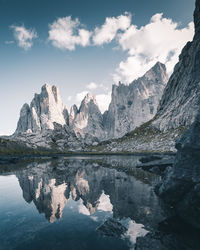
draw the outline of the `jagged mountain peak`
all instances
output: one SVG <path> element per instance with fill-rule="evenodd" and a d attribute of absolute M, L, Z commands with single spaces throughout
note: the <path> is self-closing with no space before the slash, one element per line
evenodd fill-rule
<path fill-rule="evenodd" d="M 87 104 L 91 102 L 92 102 L 96 105 L 98 105 L 96 101 L 96 98 L 94 94 L 90 92 L 88 93 L 87 93 L 83 100 L 81 104 Z"/>
<path fill-rule="evenodd" d="M 59 123 L 57 124 L 63 125 L 67 124 L 68 112 L 62 101 L 59 90 L 56 86 L 52 86 L 48 84 L 42 86 L 40 94 L 35 94 L 33 99 L 31 102 L 30 107 L 28 104 L 24 104 L 22 108 L 20 113 L 20 117 L 15 134 L 30 132 L 34 132 L 35 133 L 47 129 L 54 129 L 54 122 Z"/>
<path fill-rule="evenodd" d="M 148 80 L 152 80 L 156 82 L 154 83 L 159 83 L 163 84 L 163 83 L 165 84 L 168 80 L 168 75 L 167 73 L 165 64 L 160 63 L 162 62 L 157 62 L 154 66 L 145 73 L 141 78 L 147 78 Z M 157 81 L 154 80 L 156 79 Z M 135 82 L 134 80 L 133 82 Z"/>
<path fill-rule="evenodd" d="M 76 106 L 72 107 L 71 111 L 70 122 L 76 134 L 80 134 L 84 138 L 89 135 L 95 137 L 99 138 L 104 139 L 103 122 L 103 115 L 102 115 L 97 103 L 96 98 L 92 93 L 87 93 L 87 95 L 86 95 L 81 103 L 79 110 L 78 111 Z"/>
<path fill-rule="evenodd" d="M 40 95 L 43 94 L 45 96 L 46 95 L 50 96 L 48 95 L 52 95 L 54 98 L 57 104 L 59 102 L 61 103 L 62 102 L 59 89 L 57 86 L 53 85 L 52 86 L 49 84 L 45 84 L 41 87 L 41 91 Z M 37 93 L 36 95 L 38 95 Z"/>
<path fill-rule="evenodd" d="M 168 78 L 165 65 L 159 62 L 157 62 L 152 68 L 141 77 L 134 81 L 128 85 L 126 85 L 120 82 L 118 85 L 112 85 L 112 98 L 111 103 L 109 106 L 109 110 L 104 115 L 104 120 L 105 126 L 107 133 L 107 138 L 120 137 L 124 135 L 145 122 L 153 118 L 155 114 L 164 89 L 168 80 Z"/>
<path fill-rule="evenodd" d="M 75 104 L 71 106 L 73 107 L 70 108 L 69 120 L 69 124 L 72 125 L 73 121 L 75 118 L 78 112 L 78 109 L 76 105 Z"/>

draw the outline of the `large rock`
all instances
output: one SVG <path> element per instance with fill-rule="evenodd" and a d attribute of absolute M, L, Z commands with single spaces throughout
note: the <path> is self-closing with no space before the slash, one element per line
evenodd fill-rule
<path fill-rule="evenodd" d="M 104 115 L 104 123 L 107 133 L 107 138 L 115 138 L 120 137 L 153 118 L 157 111 L 157 108 L 167 82 L 168 78 L 165 65 L 158 62 L 155 66 L 148 71 L 144 76 L 133 81 L 130 85 L 126 85 L 119 83 L 119 85 L 113 85 L 112 90 L 112 98 L 110 106 L 108 111 Z"/>

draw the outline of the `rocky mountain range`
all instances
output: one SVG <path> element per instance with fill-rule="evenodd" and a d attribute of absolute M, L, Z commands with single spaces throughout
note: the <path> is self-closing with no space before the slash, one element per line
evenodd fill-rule
<path fill-rule="evenodd" d="M 157 110 L 157 108 L 168 79 L 165 66 L 158 62 L 155 66 L 148 71 L 144 76 L 134 81 L 128 85 L 121 84 L 117 85 L 113 85 L 112 92 L 112 99 L 108 110 L 103 115 L 99 108 L 95 97 L 92 93 L 88 93 L 82 101 L 79 108 L 75 105 L 71 106 L 70 113 L 62 102 L 58 87 L 45 84 L 41 89 L 41 93 L 35 95 L 30 104 L 24 104 L 20 112 L 20 117 L 18 122 L 16 131 L 11 138 L 17 141 L 22 141 L 31 147 L 57 148 L 60 150 L 82 150 L 88 145 L 95 145 L 100 141 L 106 140 L 112 138 L 117 138 L 122 136 L 144 123 L 153 118 Z"/>
<path fill-rule="evenodd" d="M 99 146 L 97 150 L 100 151 L 108 151 L 119 152 L 123 151 L 134 152 L 140 151 L 150 152 L 155 151 L 157 152 L 176 151 L 175 147 L 175 143 L 194 122 L 199 111 L 200 101 L 200 73 L 199 69 L 200 63 L 200 45 L 199 41 L 200 37 L 199 32 L 200 19 L 199 14 L 199 2 L 196 0 L 196 7 L 194 15 L 195 29 L 195 35 L 193 41 L 186 44 L 179 57 L 179 61 L 175 67 L 173 72 L 164 90 L 162 97 L 158 106 L 158 110 L 153 119 L 132 131 L 120 139 L 115 140 L 111 140 L 108 142 Z"/>
<path fill-rule="evenodd" d="M 128 85 L 123 84 L 113 85 L 111 102 L 107 111 L 103 115 L 100 111 L 95 96 L 91 93 L 87 94 L 81 103 L 80 108 L 73 104 L 69 113 L 62 101 L 57 87 L 46 84 L 42 87 L 40 94 L 35 95 L 30 105 L 24 104 L 21 110 L 19 119 L 15 133 L 8 139 L 23 142 L 28 146 L 34 148 L 41 147 L 51 149 L 60 150 L 64 152 L 71 151 L 118 152 L 165 151 L 176 151 L 175 146 L 175 141 L 180 138 L 194 121 L 197 114 L 200 103 L 199 95 L 200 97 L 199 48 L 199 29 L 198 7 L 197 5 L 194 18 L 195 22 L 195 36 L 193 41 L 188 43 L 183 49 L 173 73 L 168 81 L 165 65 L 158 62 L 143 76 L 134 81 Z"/>

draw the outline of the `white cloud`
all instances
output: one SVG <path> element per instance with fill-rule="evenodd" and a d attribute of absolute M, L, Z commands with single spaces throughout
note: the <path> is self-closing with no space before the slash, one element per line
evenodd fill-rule
<path fill-rule="evenodd" d="M 75 98 L 78 105 L 80 105 L 81 102 L 88 93 L 88 91 L 84 91 L 80 92 L 76 94 L 76 98 Z"/>
<path fill-rule="evenodd" d="M 121 15 L 117 17 L 107 17 L 104 24 L 99 28 L 100 27 L 96 27 L 94 31 L 93 39 L 93 43 L 96 45 L 102 45 L 105 43 L 109 43 L 116 37 L 117 33 L 119 30 L 124 31 L 130 26 L 131 20 L 131 15 L 127 13 L 123 14 L 125 15 Z"/>
<path fill-rule="evenodd" d="M 167 68 L 169 74 L 172 73 L 174 66 L 178 61 L 178 57 L 183 47 L 187 41 L 192 40 L 194 33 L 194 25 L 192 22 L 188 24 L 188 26 L 184 28 L 179 28 L 178 23 L 174 22 L 170 19 L 166 18 L 163 18 L 163 14 L 155 14 L 151 19 L 149 24 L 140 28 L 132 24 L 124 33 L 118 34 L 118 40 L 119 44 L 124 51 L 128 51 L 129 56 L 126 60 L 121 62 L 118 67 L 113 77 L 115 82 L 121 80 L 129 83 L 136 78 L 140 77 L 158 61 L 166 64 Z"/>
<path fill-rule="evenodd" d="M 62 49 L 74 50 L 76 45 L 82 46 L 84 47 L 90 44 L 90 40 L 91 34 L 88 30 L 81 28 L 81 24 L 78 18 L 74 20 L 72 20 L 71 16 L 66 16 L 68 17 L 59 18 L 51 24 L 49 26 L 49 39 L 55 47 Z"/>
<path fill-rule="evenodd" d="M 27 29 L 23 26 L 16 26 L 12 25 L 11 28 L 13 29 L 14 33 L 14 35 L 18 43 L 18 46 L 26 50 L 30 49 L 33 45 L 33 39 L 36 38 L 37 38 L 37 34 L 35 30 L 33 29 Z"/>
<path fill-rule="evenodd" d="M 86 84 L 86 88 L 90 90 L 94 90 L 98 88 L 98 85 L 94 82 L 89 83 L 87 86 Z"/>
<path fill-rule="evenodd" d="M 96 96 L 96 100 L 99 108 L 102 113 L 106 111 L 107 110 L 111 100 L 111 92 L 108 92 L 108 94 L 97 94 Z M 77 93 L 75 98 L 77 106 L 79 106 L 81 102 L 88 93 L 88 91 L 84 91 Z"/>
<path fill-rule="evenodd" d="M 96 95 L 96 97 L 97 103 L 101 112 L 103 113 L 107 110 L 108 110 L 109 105 L 111 101 L 111 92 L 107 93 L 109 94 L 100 94 Z"/>

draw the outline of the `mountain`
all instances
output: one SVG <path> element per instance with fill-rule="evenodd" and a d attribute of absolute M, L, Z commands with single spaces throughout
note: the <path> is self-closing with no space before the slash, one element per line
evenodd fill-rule
<path fill-rule="evenodd" d="M 41 89 L 41 94 L 36 94 L 31 102 L 30 107 L 28 104 L 24 104 L 20 112 L 20 116 L 15 133 L 11 137 L 10 139 L 16 142 L 24 143 L 27 147 L 36 149 L 37 148 L 59 151 L 68 151 L 81 150 L 84 146 L 84 142 L 79 137 L 78 139 L 76 135 L 69 125 L 71 116 L 69 116 L 67 108 L 65 107 L 63 103 L 60 95 L 59 90 L 56 86 L 52 86 L 45 84 Z"/>
<path fill-rule="evenodd" d="M 99 139 L 104 139 L 103 118 L 103 117 L 100 111 L 95 97 L 92 93 L 88 93 L 85 97 L 81 103 L 79 110 L 77 110 L 76 106 L 71 107 L 70 117 L 71 121 L 70 119 L 71 126 L 77 135 L 78 134 L 79 134 L 84 138 L 88 135 L 95 137 Z"/>
<path fill-rule="evenodd" d="M 200 70 L 199 72 L 200 64 L 200 31 L 199 24 L 200 26 L 199 7 L 199 0 L 196 3 L 196 9 L 194 14 L 195 30 L 195 35 L 193 41 L 186 44 L 179 57 L 179 61 L 175 67 L 173 72 L 164 90 L 162 97 L 158 106 L 158 110 L 153 119 L 131 131 L 131 132 L 119 139 L 109 141 L 99 146 L 97 151 L 108 151 L 119 152 L 123 151 L 132 152 L 150 151 L 162 152 L 171 151 L 176 152 L 175 143 L 191 125 L 194 122 L 199 110 L 200 102 Z"/>
<path fill-rule="evenodd" d="M 104 118 L 104 125 L 107 132 L 107 138 L 116 138 L 121 137 L 127 133 L 131 131 L 137 127 L 153 118 L 156 113 L 158 105 L 162 95 L 167 82 L 168 78 L 165 65 L 158 62 L 143 76 L 134 81 L 130 84 L 126 85 L 119 83 L 119 85 L 113 85 L 112 90 L 112 97 L 108 112 L 105 113 Z"/>
<path fill-rule="evenodd" d="M 41 93 L 35 95 L 30 105 L 24 104 L 20 112 L 20 116 L 15 133 L 17 135 L 23 133 L 34 133 L 42 131 L 49 129 L 54 130 L 54 122 L 59 124 L 64 125 L 69 123 L 68 119 L 68 112 L 62 101 L 59 93 L 59 89 L 55 86 L 51 86 L 46 83 L 41 89 Z"/>

